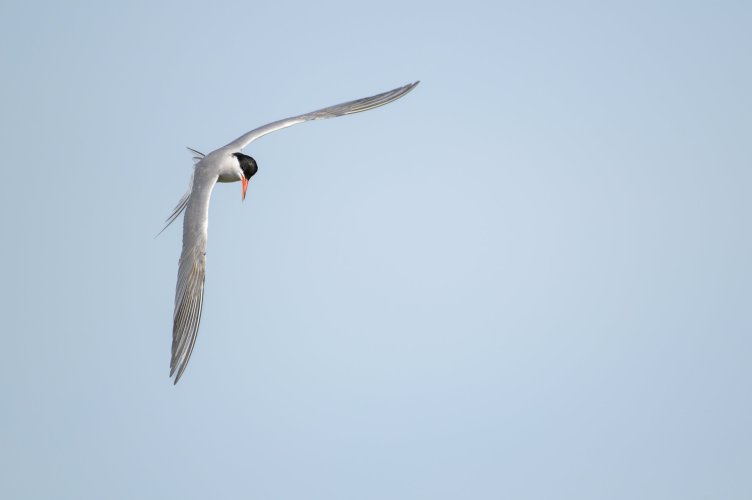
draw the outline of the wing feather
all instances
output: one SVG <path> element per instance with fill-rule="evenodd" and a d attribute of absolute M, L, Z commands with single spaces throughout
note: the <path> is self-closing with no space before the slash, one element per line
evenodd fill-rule
<path fill-rule="evenodd" d="M 175 384 L 180 380 L 190 359 L 196 340 L 201 318 L 204 292 L 209 201 L 216 177 L 211 174 L 196 170 L 191 192 L 185 207 L 185 213 L 183 233 L 183 247 L 179 263 L 173 320 L 173 336 L 170 369 L 170 376 L 175 375 Z"/>
<path fill-rule="evenodd" d="M 248 132 L 225 146 L 224 149 L 239 151 L 253 141 L 267 134 L 302 122 L 319 119 L 323 119 L 362 112 L 382 106 L 402 97 L 412 90 L 420 81 L 416 82 L 376 95 L 331 106 L 300 115 L 273 122 Z"/>

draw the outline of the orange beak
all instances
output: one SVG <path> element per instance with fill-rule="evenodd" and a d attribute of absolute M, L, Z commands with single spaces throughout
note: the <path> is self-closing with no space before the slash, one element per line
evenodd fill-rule
<path fill-rule="evenodd" d="M 248 181 L 244 176 L 241 177 L 242 187 L 242 199 L 244 200 L 246 196 L 246 192 L 248 187 Z"/>

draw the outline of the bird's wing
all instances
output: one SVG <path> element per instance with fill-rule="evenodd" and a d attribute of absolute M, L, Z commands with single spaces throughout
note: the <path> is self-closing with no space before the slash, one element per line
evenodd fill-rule
<path fill-rule="evenodd" d="M 267 134 L 305 121 L 335 117 L 366 111 L 389 103 L 403 96 L 412 90 L 420 81 L 415 82 L 380 94 L 335 105 L 297 116 L 273 122 L 253 130 L 245 134 L 222 148 L 234 151 L 239 151 L 253 141 Z"/>
<path fill-rule="evenodd" d="M 180 259 L 176 289 L 173 329 L 172 356 L 170 366 L 170 376 L 176 374 L 174 384 L 179 381 L 189 361 L 195 342 L 201 318 L 205 275 L 205 256 L 207 241 L 208 217 L 209 202 L 212 190 L 217 180 L 217 174 L 210 169 L 195 169 L 193 178 L 192 189 L 186 203 L 183 232 L 183 246 Z"/>

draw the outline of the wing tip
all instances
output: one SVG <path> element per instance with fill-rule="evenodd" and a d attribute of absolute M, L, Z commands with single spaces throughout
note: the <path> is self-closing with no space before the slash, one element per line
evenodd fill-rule
<path fill-rule="evenodd" d="M 415 88 L 417 85 L 421 83 L 421 80 L 416 80 L 415 82 L 407 84 L 401 88 L 406 90 L 404 91 L 407 92 L 408 92 Z"/>
<path fill-rule="evenodd" d="M 177 365 L 175 365 L 171 367 L 169 378 L 170 377 L 171 379 L 174 375 L 173 386 L 177 384 L 180 380 L 182 377 L 185 368 L 178 369 L 176 374 Z"/>

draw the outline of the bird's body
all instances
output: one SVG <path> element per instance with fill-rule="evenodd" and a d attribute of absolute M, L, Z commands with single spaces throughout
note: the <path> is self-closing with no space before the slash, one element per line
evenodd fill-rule
<path fill-rule="evenodd" d="M 189 188 L 167 220 L 166 229 L 181 213 L 185 212 L 183 226 L 183 246 L 179 266 L 174 308 L 172 353 L 170 377 L 175 375 L 175 384 L 180 379 L 190 358 L 195 343 L 200 321 L 203 301 L 208 225 L 209 202 L 214 185 L 218 182 L 228 183 L 241 181 L 243 185 L 242 193 L 245 198 L 248 180 L 259 170 L 254 159 L 241 153 L 242 149 L 254 140 L 271 132 L 310 120 L 321 119 L 361 112 L 378 107 L 398 99 L 413 89 L 418 82 L 381 94 L 329 107 L 302 115 L 277 121 L 251 131 L 232 142 L 206 155 L 193 150 L 196 162 Z"/>

